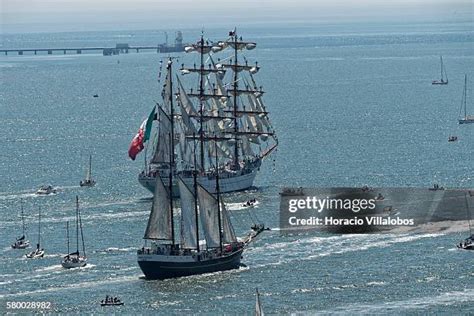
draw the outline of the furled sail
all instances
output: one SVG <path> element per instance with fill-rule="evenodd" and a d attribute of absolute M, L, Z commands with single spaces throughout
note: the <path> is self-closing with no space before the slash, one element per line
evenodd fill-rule
<path fill-rule="evenodd" d="M 156 177 L 156 182 L 154 195 L 153 200 L 151 213 L 148 222 L 144 237 L 146 239 L 172 240 L 171 221 L 171 215 L 170 195 L 167 188 L 164 185 L 161 177 Z"/>
<path fill-rule="evenodd" d="M 178 181 L 180 193 L 181 207 L 181 244 L 183 248 L 187 248 L 196 249 L 197 247 L 196 223 L 195 200 L 194 194 L 188 187 L 180 177 L 178 177 Z"/>
<path fill-rule="evenodd" d="M 219 207 L 217 199 L 205 189 L 205 188 L 198 184 L 198 197 L 200 209 L 200 218 L 206 241 L 207 248 L 215 248 L 220 247 L 219 217 L 218 210 L 219 212 Z"/>
<path fill-rule="evenodd" d="M 222 228 L 222 233 L 223 243 L 232 243 L 237 241 L 235 234 L 235 232 L 231 223 L 228 212 L 226 209 L 225 205 L 221 200 L 221 208 Z"/>

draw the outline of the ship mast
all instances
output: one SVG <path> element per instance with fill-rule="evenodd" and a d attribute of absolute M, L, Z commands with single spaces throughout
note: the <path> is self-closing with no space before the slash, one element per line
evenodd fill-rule
<path fill-rule="evenodd" d="M 205 167 L 204 162 L 204 133 L 203 126 L 204 116 L 203 118 L 204 112 L 204 104 L 203 100 L 204 92 L 204 40 L 203 35 L 201 32 L 200 45 L 200 70 L 199 74 L 200 78 L 199 97 L 200 107 L 200 127 L 199 131 L 200 137 L 200 155 L 201 173 L 204 174 Z"/>
<path fill-rule="evenodd" d="M 467 120 L 467 74 L 465 74 L 465 78 L 464 93 L 464 116 Z"/>
<path fill-rule="evenodd" d="M 196 148 L 195 139 L 193 139 L 194 145 L 194 154 L 193 152 L 194 158 L 194 166 L 193 175 L 194 205 L 195 216 L 196 236 L 196 249 L 199 254 L 200 249 L 199 244 L 199 235 L 198 214 L 198 205 L 197 184 L 197 174 L 196 153 Z"/>
<path fill-rule="evenodd" d="M 237 49 L 238 51 L 237 40 L 237 33 L 235 27 L 233 33 L 234 49 L 234 66 L 233 89 L 233 107 L 234 127 L 234 131 L 236 138 L 239 130 L 238 128 L 237 109 L 237 101 L 238 79 L 238 71 L 237 73 L 238 60 Z M 240 166 L 238 158 L 239 152 L 238 147 L 238 143 L 237 138 L 234 144 L 234 168 L 238 170 Z"/>
<path fill-rule="evenodd" d="M 216 165 L 215 169 L 216 175 L 216 193 L 218 208 L 218 213 L 219 243 L 221 254 L 223 249 L 222 244 L 222 233 L 221 212 L 221 206 L 219 182 L 219 175 L 217 147 L 217 137 L 215 137 L 214 146 L 215 144 L 215 155 Z"/>
<path fill-rule="evenodd" d="M 172 58 L 170 57 L 168 61 L 167 70 L 168 70 L 169 82 L 170 86 L 169 88 L 170 94 L 169 92 L 170 116 L 171 125 L 170 138 L 170 157 L 169 180 L 170 208 L 171 230 L 172 244 L 175 244 L 174 224 L 173 209 L 173 193 L 172 189 L 173 185 L 173 171 L 175 161 L 174 152 L 174 111 L 172 87 Z"/>
<path fill-rule="evenodd" d="M 83 256 L 86 257 L 85 248 L 84 238 L 82 226 L 82 221 L 81 216 L 79 210 L 79 206 L 78 209 L 78 213 L 79 225 L 81 234 L 82 246 L 83 252 Z M 77 205 L 79 205 L 78 202 L 78 196 L 76 196 L 77 201 Z"/>
<path fill-rule="evenodd" d="M 26 238 L 25 235 L 25 224 L 24 213 L 23 204 L 23 200 L 20 200 L 21 209 L 22 225 L 22 232 L 23 232 L 22 236 Z"/>

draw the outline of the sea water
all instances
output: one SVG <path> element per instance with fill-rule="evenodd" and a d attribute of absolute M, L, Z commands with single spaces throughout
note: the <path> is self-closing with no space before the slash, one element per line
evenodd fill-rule
<path fill-rule="evenodd" d="M 127 158 L 128 143 L 161 95 L 159 68 L 168 54 L 134 53 L 106 57 L 96 53 L 78 55 L 61 53 L 0 56 L 0 119 L 0 310 L 5 310 L 7 301 L 50 301 L 54 312 L 104 313 L 110 311 L 98 304 L 106 295 L 119 296 L 126 304 L 115 311 L 154 313 L 250 313 L 254 310 L 255 288 L 259 288 L 264 309 L 266 313 L 418 313 L 427 310 L 436 313 L 473 312 L 474 290 L 473 253 L 456 249 L 456 245 L 468 232 L 437 232 L 373 235 L 333 235 L 305 232 L 283 237 L 277 229 L 265 233 L 245 252 L 242 269 L 163 281 L 145 281 L 136 261 L 136 250 L 140 248 L 151 204 L 151 194 L 139 185 L 136 177 L 143 167 L 143 153 L 135 162 Z M 278 228 L 279 192 L 283 186 L 404 186 L 427 187 L 435 183 L 448 187 L 474 188 L 474 126 L 457 125 L 465 74 L 469 77 L 468 108 L 474 113 L 474 37 L 472 23 L 453 23 L 317 25 L 286 27 L 241 27 L 238 32 L 246 39 L 258 42 L 258 47 L 248 55 L 251 62 L 257 60 L 262 68 L 256 77 L 265 90 L 264 100 L 279 139 L 278 151 L 264 163 L 255 182 L 255 189 L 225 196 L 237 233 L 242 236 L 256 218 L 273 228 Z M 156 45 L 162 35 L 161 31 L 125 31 L 111 32 L 14 34 L 2 36 L 3 48 L 115 46 L 119 41 L 135 45 Z M 67 252 L 66 221 L 71 225 L 71 250 L 75 250 L 75 195 L 79 195 L 88 264 L 85 268 L 66 270 L 60 266 L 61 256 Z M 20 207 L 22 202 L 25 210 L 28 237 L 33 246 L 37 240 L 37 216 L 39 207 L 42 213 L 41 242 L 47 253 L 43 259 L 27 260 L 24 255 L 28 250 L 12 250 L 9 245 L 21 234 Z M 94 188 L 79 188 L 79 181 L 84 177 L 89 154 L 93 155 L 93 178 L 98 182 Z M 439 55 L 444 57 L 450 84 L 432 87 L 431 81 L 439 78 Z M 35 196 L 34 191 L 47 182 L 60 189 L 52 196 Z M 212 39 L 225 39 L 228 29 L 210 29 L 205 32 Z M 250 213 L 239 206 L 252 197 L 261 203 Z M 197 40 L 200 33 L 184 29 L 185 43 Z M 183 53 L 173 53 L 179 60 L 175 67 L 194 58 Z M 448 143 L 449 135 L 457 135 L 460 141 Z"/>

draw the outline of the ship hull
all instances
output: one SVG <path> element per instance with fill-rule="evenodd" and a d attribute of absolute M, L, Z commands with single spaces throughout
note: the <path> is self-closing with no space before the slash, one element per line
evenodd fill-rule
<path fill-rule="evenodd" d="M 151 254 L 138 254 L 138 263 L 146 279 L 156 279 L 161 280 L 207 273 L 230 270 L 239 268 L 243 249 L 241 249 L 226 256 L 202 261 L 178 261 L 163 260 L 163 256 Z"/>
<path fill-rule="evenodd" d="M 474 118 L 469 118 L 467 119 L 461 119 L 459 120 L 459 124 L 467 124 L 474 123 Z"/>
<path fill-rule="evenodd" d="M 246 190 L 253 186 L 253 183 L 258 170 L 257 168 L 246 173 L 230 177 L 219 177 L 219 187 L 221 193 L 226 193 Z M 146 175 L 140 174 L 138 179 L 140 184 L 152 193 L 155 191 L 156 176 Z M 210 178 L 205 176 L 203 177 L 198 177 L 197 181 L 211 193 L 216 194 L 216 183 L 215 178 Z M 173 178 L 173 197 L 179 197 L 179 190 L 176 177 Z M 191 187 L 193 186 L 193 178 L 189 177 L 183 179 L 186 184 Z M 169 176 L 163 176 L 162 179 L 165 184 L 169 183 Z"/>

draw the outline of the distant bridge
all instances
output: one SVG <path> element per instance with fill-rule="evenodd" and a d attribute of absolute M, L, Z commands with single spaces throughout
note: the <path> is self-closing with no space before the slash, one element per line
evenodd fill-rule
<path fill-rule="evenodd" d="M 184 45 L 174 46 L 170 46 L 163 44 L 155 46 L 130 46 L 127 44 L 118 44 L 114 47 L 92 47 L 70 48 L 28 48 L 6 49 L 0 49 L 0 54 L 3 53 L 7 55 L 10 53 L 15 53 L 19 55 L 23 55 L 26 52 L 34 53 L 35 56 L 40 52 L 45 52 L 49 55 L 51 55 L 55 52 L 63 52 L 63 54 L 71 53 L 76 54 L 82 54 L 83 51 L 102 52 L 104 56 L 113 55 L 117 55 L 121 53 L 129 53 L 129 51 L 135 51 L 138 53 L 141 51 L 150 50 L 154 50 L 158 53 L 179 52 L 184 51 Z"/>

